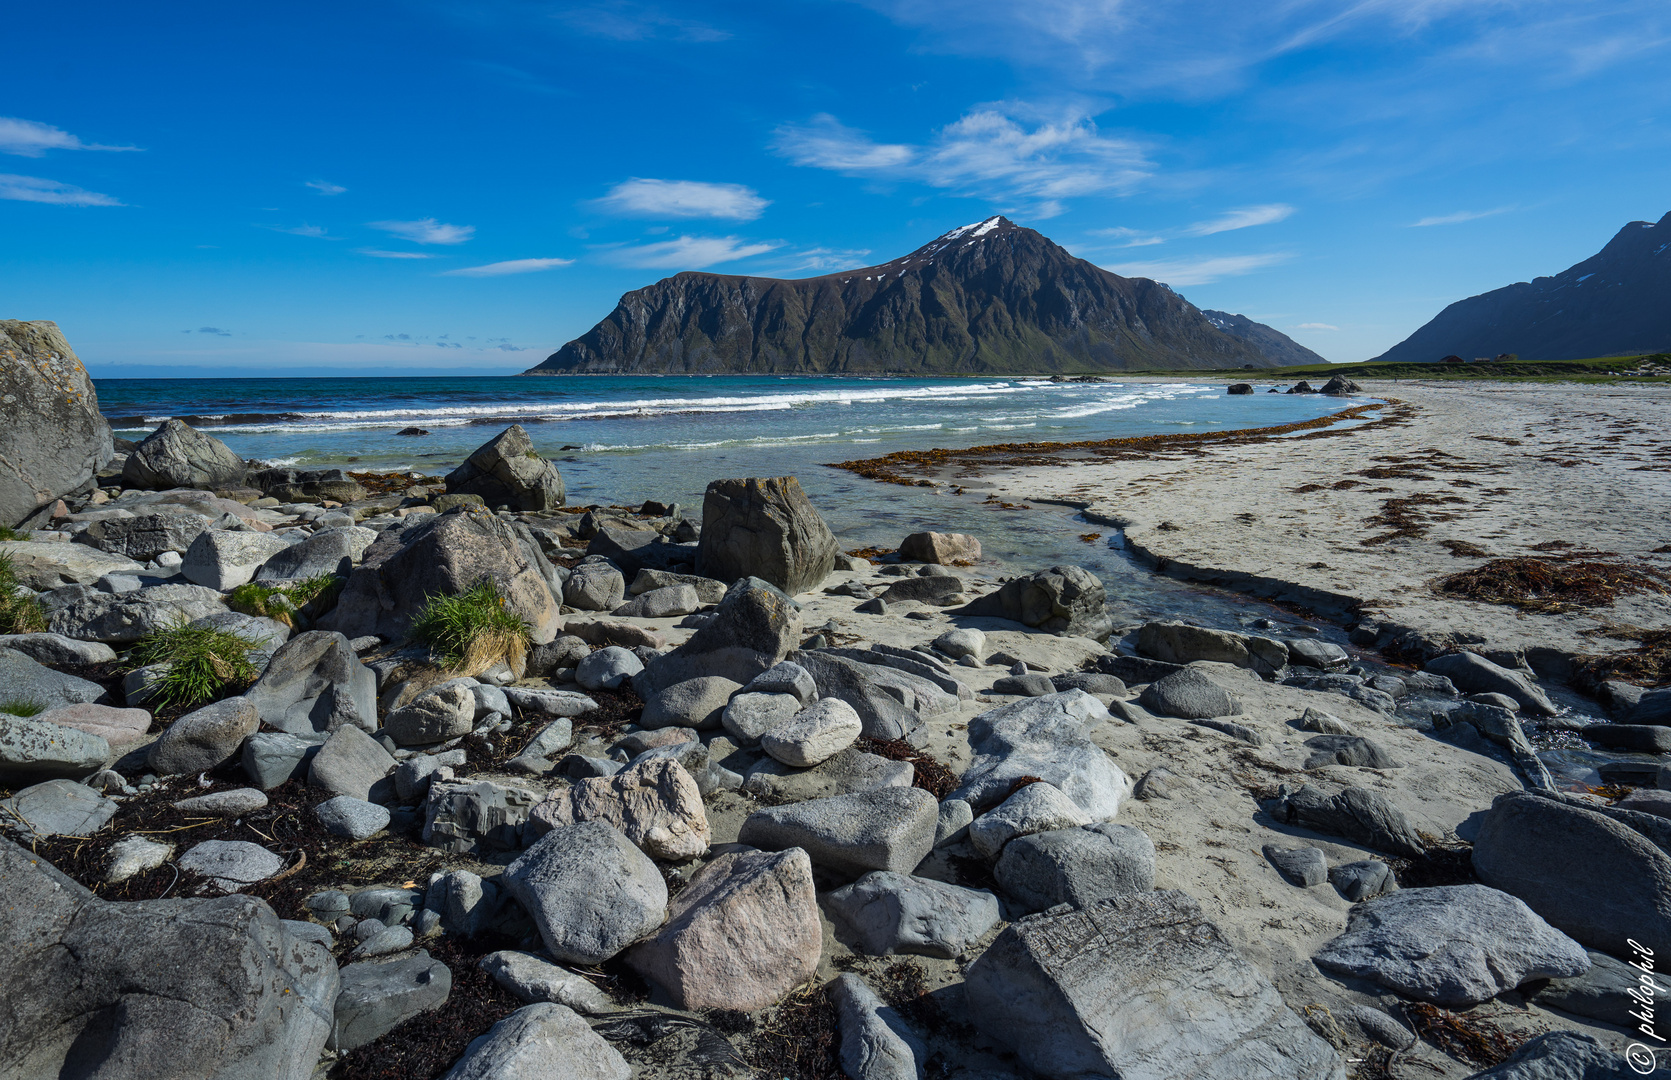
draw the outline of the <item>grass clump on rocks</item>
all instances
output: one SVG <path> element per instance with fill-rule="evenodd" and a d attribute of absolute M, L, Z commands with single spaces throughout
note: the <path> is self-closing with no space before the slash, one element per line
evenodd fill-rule
<path fill-rule="evenodd" d="M 0 699 L 0 714 L 23 718 L 33 717 L 47 710 L 43 703 L 32 699 L 17 698 Z"/>
<path fill-rule="evenodd" d="M 321 613 L 332 605 L 343 584 L 343 578 L 327 574 L 283 585 L 269 585 L 250 581 L 229 591 L 226 601 L 230 609 L 249 615 L 270 618 L 295 628 L 305 609 L 312 605 L 314 614 Z"/>
<path fill-rule="evenodd" d="M 18 594 L 19 586 L 12 561 L 8 556 L 0 553 L 0 634 L 14 634 L 44 632 L 47 627 L 46 615 L 38 600 L 32 596 Z"/>
<path fill-rule="evenodd" d="M 412 626 L 411 636 L 415 640 L 429 645 L 442 656 L 455 674 L 478 675 L 502 660 L 516 672 L 523 668 L 531 628 L 511 610 L 492 578 L 485 578 L 461 594 L 430 596 Z"/>
<path fill-rule="evenodd" d="M 222 698 L 253 683 L 259 674 L 250 657 L 258 644 L 232 632 L 210 627 L 198 627 L 182 623 L 155 631 L 138 641 L 129 654 L 135 666 L 158 666 L 159 672 L 145 703 L 154 709 L 187 709 Z"/>

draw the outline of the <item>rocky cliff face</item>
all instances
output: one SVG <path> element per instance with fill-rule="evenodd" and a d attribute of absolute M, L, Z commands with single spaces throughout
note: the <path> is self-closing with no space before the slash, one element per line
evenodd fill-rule
<path fill-rule="evenodd" d="M 84 485 L 112 458 L 112 432 L 100 413 L 93 383 L 54 322 L 0 320 L 0 525 L 15 526 L 41 506 Z"/>
<path fill-rule="evenodd" d="M 1450 353 L 1467 359 L 1513 353 L 1526 360 L 1563 360 L 1657 352 L 1671 349 L 1671 213 L 1656 222 L 1629 222 L 1599 253 L 1554 276 L 1518 283 L 1451 304 L 1430 322 L 1376 360 L 1406 362 L 1438 361 Z"/>
<path fill-rule="evenodd" d="M 1273 364 L 1292 366 L 1326 363 L 1326 358 L 1306 348 L 1271 326 L 1253 321 L 1244 315 L 1204 309 L 1201 313 L 1217 328 L 1254 346 Z"/>
<path fill-rule="evenodd" d="M 1149 280 L 1123 278 L 1076 257 L 1037 232 L 996 217 L 951 231 L 915 252 L 886 264 L 808 279 L 791 280 L 686 272 L 627 294 L 608 317 L 528 373 L 785 373 L 894 372 L 911 374 L 1116 371 L 1147 368 L 1217 368 L 1275 365 L 1256 345 L 1221 330 L 1168 286 Z"/>

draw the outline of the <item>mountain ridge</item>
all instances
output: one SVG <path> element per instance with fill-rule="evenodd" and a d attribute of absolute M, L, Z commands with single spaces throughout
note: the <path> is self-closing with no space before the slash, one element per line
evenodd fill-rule
<path fill-rule="evenodd" d="M 1555 275 L 1520 282 L 1452 303 L 1421 328 L 1374 360 L 1394 362 L 1436 361 L 1453 354 L 1468 359 L 1511 353 L 1525 360 L 1564 360 L 1661 352 L 1671 349 L 1671 212 L 1657 222 L 1635 221 L 1626 224 L 1598 253 Z"/>
<path fill-rule="evenodd" d="M 948 374 L 1089 373 L 1158 368 L 1209 370 L 1278 364 L 1254 343 L 1220 328 L 1168 286 L 1148 279 L 1122 277 L 1076 257 L 1037 232 L 997 216 L 952 230 L 905 256 L 874 266 L 797 280 L 685 271 L 624 295 L 610 315 L 524 374 L 753 373 L 799 374 L 850 373 Z"/>

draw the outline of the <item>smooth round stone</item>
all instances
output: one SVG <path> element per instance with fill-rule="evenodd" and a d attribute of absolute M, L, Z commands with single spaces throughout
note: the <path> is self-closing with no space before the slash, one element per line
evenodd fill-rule
<path fill-rule="evenodd" d="M 391 820 L 390 811 L 384 807 L 343 794 L 315 806 L 315 814 L 322 825 L 332 834 L 355 840 L 363 840 L 386 828 Z"/>
<path fill-rule="evenodd" d="M 186 813 L 237 816 L 263 809 L 270 803 L 264 792 L 251 788 L 242 788 L 210 793 L 181 800 L 173 804 L 174 808 Z"/>

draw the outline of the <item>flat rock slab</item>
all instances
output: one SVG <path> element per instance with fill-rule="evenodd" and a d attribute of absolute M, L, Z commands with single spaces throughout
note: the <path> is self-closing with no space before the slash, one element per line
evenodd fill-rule
<path fill-rule="evenodd" d="M 16 650 L 0 648 L 0 701 L 30 702 L 48 710 L 68 705 L 108 700 L 108 692 L 99 684 L 51 669 Z"/>
<path fill-rule="evenodd" d="M 1030 775 L 1059 788 L 1094 820 L 1112 820 L 1131 789 L 1130 781 L 1101 748 L 1091 741 L 1086 732 L 1094 725 L 1111 720 L 1109 712 L 1095 697 L 1077 689 L 1011 703 L 980 714 L 969 723 L 969 740 L 975 755 L 957 790 L 950 794 L 977 808 L 991 807 L 1009 796 L 1013 781 Z"/>
<path fill-rule="evenodd" d="M 584 694 L 572 691 L 539 688 L 507 687 L 502 689 L 510 703 L 523 711 L 558 717 L 574 717 L 581 716 L 598 708 L 596 701 Z"/>
<path fill-rule="evenodd" d="M 1280 995 L 1264 976 L 1241 956 L 1189 895 L 1171 890 L 1112 897 L 1078 909 L 1033 916 L 1010 925 L 965 974 L 970 1018 L 984 1031 L 1012 1048 L 1027 1068 L 1052 1080 L 1109 1075 L 1128 1080 L 1335 1080 L 1342 1070 L 1334 1050 L 1284 1004 Z"/>
<path fill-rule="evenodd" d="M 1266 808 L 1276 821 L 1327 835 L 1339 836 L 1391 854 L 1419 857 L 1425 854 L 1426 846 L 1403 812 L 1377 793 L 1364 788 L 1348 787 L 1332 796 L 1308 783 L 1295 791 L 1283 786 L 1278 798 Z"/>
<path fill-rule="evenodd" d="M 111 747 L 102 737 L 53 723 L 0 713 L 0 784 L 11 786 L 53 779 L 81 778 L 99 770 L 111 759 Z"/>
<path fill-rule="evenodd" d="M 1328 865 L 1325 853 L 1316 847 L 1284 848 L 1273 845 L 1264 845 L 1262 851 L 1266 858 L 1290 884 L 1303 888 L 1319 885 L 1328 878 Z"/>
<path fill-rule="evenodd" d="M 267 795 L 259 789 L 242 788 L 215 792 L 183 799 L 173 804 L 174 808 L 186 813 L 231 817 L 243 815 L 266 807 L 269 802 Z"/>
<path fill-rule="evenodd" d="M 1345 933 L 1325 944 L 1312 958 L 1319 967 L 1332 974 L 1367 978 L 1404 996 L 1454 1008 L 1477 1004 L 1533 979 L 1581 976 L 1591 965 L 1581 946 L 1548 924 L 1517 898 L 1481 884 L 1403 890 L 1352 907 Z"/>
<path fill-rule="evenodd" d="M 887 871 L 875 871 L 827 894 L 826 905 L 855 936 L 859 950 L 870 955 L 908 953 L 951 959 L 963 954 L 1001 920 L 998 899 L 990 892 Z"/>
<path fill-rule="evenodd" d="M 653 937 L 634 948 L 627 958 L 632 967 L 666 991 L 678 1007 L 690 1010 L 711 1008 L 753 1011 L 772 1005 L 816 973 L 823 942 L 810 859 L 805 851 L 793 848 L 779 852 L 724 853 L 697 873 L 669 906 L 667 924 Z"/>
<path fill-rule="evenodd" d="M 341 969 L 341 990 L 335 1001 L 334 1021 L 327 1047 L 342 1052 L 372 1042 L 411 1017 L 439 1008 L 446 1003 L 451 991 L 451 973 L 447 966 L 420 949 L 413 956 L 397 960 L 369 961 L 349 965 Z"/>
<path fill-rule="evenodd" d="M 1154 845 L 1146 833 L 1134 826 L 1103 822 L 1076 828 L 1058 829 L 1019 837 L 1008 844 L 994 868 L 994 877 L 1013 902 L 1024 911 L 1041 911 L 1062 903 L 1083 906 L 1110 896 L 1153 889 L 1155 868 Z"/>
<path fill-rule="evenodd" d="M 41 838 L 60 835 L 77 836 L 90 836 L 110 820 L 116 813 L 119 805 L 86 786 L 67 779 L 55 779 L 26 788 L 0 804 L 4 811 L 3 816 L 16 823 L 20 818 L 28 834 Z"/>
<path fill-rule="evenodd" d="M 550 1002 L 562 1005 L 588 1015 L 601 1015 L 615 1008 L 609 997 L 583 976 L 531 953 L 503 949 L 483 957 L 477 966 L 525 1003 Z"/>
<path fill-rule="evenodd" d="M 187 850 L 177 862 L 181 870 L 207 879 L 210 885 L 229 893 L 273 876 L 284 868 L 284 859 L 261 846 L 252 842 L 210 840 L 198 844 Z"/>
<path fill-rule="evenodd" d="M 55 708 L 39 714 L 33 718 L 36 722 L 57 724 L 103 738 L 112 750 L 120 751 L 140 741 L 150 729 L 152 715 L 144 709 L 115 707 L 90 703 L 82 703 Z"/>
<path fill-rule="evenodd" d="M 805 849 L 814 861 L 840 873 L 862 874 L 873 869 L 910 873 L 931 849 L 938 820 L 938 804 L 930 793 L 915 787 L 891 788 L 814 800 L 796 804 L 765 808 L 749 815 L 739 832 L 739 842 L 775 852 L 795 846 Z"/>

